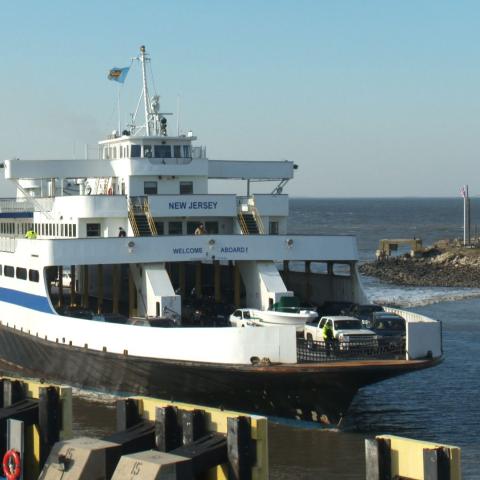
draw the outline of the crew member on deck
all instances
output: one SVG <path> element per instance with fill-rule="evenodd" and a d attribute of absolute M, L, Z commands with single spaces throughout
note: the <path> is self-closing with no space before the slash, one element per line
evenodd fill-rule
<path fill-rule="evenodd" d="M 119 230 L 118 237 L 126 237 L 126 233 L 124 229 L 121 227 L 119 227 Z"/>
<path fill-rule="evenodd" d="M 207 233 L 206 229 L 203 223 L 201 223 L 196 229 L 194 233 L 196 235 L 202 235 Z"/>
<path fill-rule="evenodd" d="M 326 354 L 328 358 L 330 355 L 333 344 L 334 337 L 333 333 L 333 329 L 331 324 L 328 320 L 324 326 L 322 330 L 322 334 L 323 340 L 325 344 Z"/>
<path fill-rule="evenodd" d="M 25 235 L 25 238 L 30 239 L 36 239 L 37 237 L 37 235 L 35 231 L 33 230 L 28 230 Z"/>

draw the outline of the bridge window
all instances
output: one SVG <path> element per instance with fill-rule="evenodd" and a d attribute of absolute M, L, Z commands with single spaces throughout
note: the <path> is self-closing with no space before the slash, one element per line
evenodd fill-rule
<path fill-rule="evenodd" d="M 191 181 L 181 181 L 180 184 L 180 194 L 193 194 L 193 182 Z"/>
<path fill-rule="evenodd" d="M 29 280 L 33 282 L 39 282 L 39 272 L 36 270 L 29 270 Z"/>
<path fill-rule="evenodd" d="M 155 158 L 171 158 L 171 149 L 170 145 L 155 145 L 154 148 L 154 154 Z"/>
<path fill-rule="evenodd" d="M 131 157 L 134 158 L 139 158 L 141 155 L 141 146 L 139 145 L 131 145 Z"/>
<path fill-rule="evenodd" d="M 100 230 L 101 226 L 100 223 L 87 223 L 86 226 L 86 233 L 87 237 L 99 237 L 100 235 Z"/>
<path fill-rule="evenodd" d="M 191 152 L 190 145 L 183 145 L 183 157 L 188 158 L 192 157 L 191 156 Z"/>
<path fill-rule="evenodd" d="M 158 192 L 158 183 L 155 181 L 145 181 L 144 184 L 144 194 L 147 195 L 156 195 Z"/>
<path fill-rule="evenodd" d="M 152 146 L 150 145 L 144 145 L 144 155 L 142 155 L 146 158 L 151 158 L 152 156 Z"/>
<path fill-rule="evenodd" d="M 181 146 L 179 145 L 174 145 L 174 158 L 180 158 L 181 156 Z"/>
<path fill-rule="evenodd" d="M 16 278 L 24 280 L 28 279 L 27 278 L 27 269 L 22 267 L 17 267 L 16 270 Z"/>

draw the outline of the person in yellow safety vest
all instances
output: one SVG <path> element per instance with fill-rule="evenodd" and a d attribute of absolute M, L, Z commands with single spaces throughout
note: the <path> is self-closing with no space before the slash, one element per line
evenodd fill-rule
<path fill-rule="evenodd" d="M 327 321 L 323 327 L 322 331 L 322 335 L 325 346 L 327 356 L 330 356 L 330 353 L 334 337 L 333 332 L 331 321 Z"/>
<path fill-rule="evenodd" d="M 25 235 L 25 238 L 30 239 L 36 239 L 37 237 L 37 236 L 36 232 L 32 230 L 28 230 Z"/>

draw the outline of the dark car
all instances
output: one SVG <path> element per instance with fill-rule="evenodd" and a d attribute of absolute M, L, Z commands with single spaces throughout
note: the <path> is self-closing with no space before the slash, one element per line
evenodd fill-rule
<path fill-rule="evenodd" d="M 372 316 L 372 324 L 371 329 L 378 335 L 382 337 L 392 337 L 396 336 L 401 337 L 405 337 L 406 333 L 406 324 L 405 319 L 398 315 L 392 313 L 384 312 L 374 312 Z"/>
<path fill-rule="evenodd" d="M 127 323 L 128 319 L 127 317 L 121 314 L 117 313 L 105 313 L 101 314 L 95 314 L 93 317 L 94 320 L 106 322 L 108 323 L 125 324 Z"/>
<path fill-rule="evenodd" d="M 383 312 L 383 307 L 379 305 L 373 304 L 365 304 L 361 305 L 353 305 L 349 311 L 348 314 L 361 320 L 364 327 L 370 328 L 372 324 L 372 316 L 374 312 Z"/>
<path fill-rule="evenodd" d="M 352 302 L 330 301 L 325 301 L 318 309 L 319 316 L 331 316 L 346 315 L 354 305 Z"/>
<path fill-rule="evenodd" d="M 156 317 L 150 317 L 146 318 L 142 317 L 133 317 L 128 319 L 128 324 L 138 326 L 169 328 L 176 327 L 178 326 L 174 320 L 170 318 Z"/>

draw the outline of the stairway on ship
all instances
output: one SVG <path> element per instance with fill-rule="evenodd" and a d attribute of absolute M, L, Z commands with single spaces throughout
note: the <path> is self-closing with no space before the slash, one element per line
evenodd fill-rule
<path fill-rule="evenodd" d="M 135 213 L 134 217 L 137 227 L 139 236 L 152 236 L 152 232 L 148 221 L 147 216 L 145 213 Z"/>
<path fill-rule="evenodd" d="M 259 234 L 260 230 L 257 222 L 254 215 L 251 213 L 247 212 L 243 212 L 238 215 L 244 220 L 241 222 L 241 226 L 243 222 L 244 228 L 242 228 L 244 234 Z"/>

